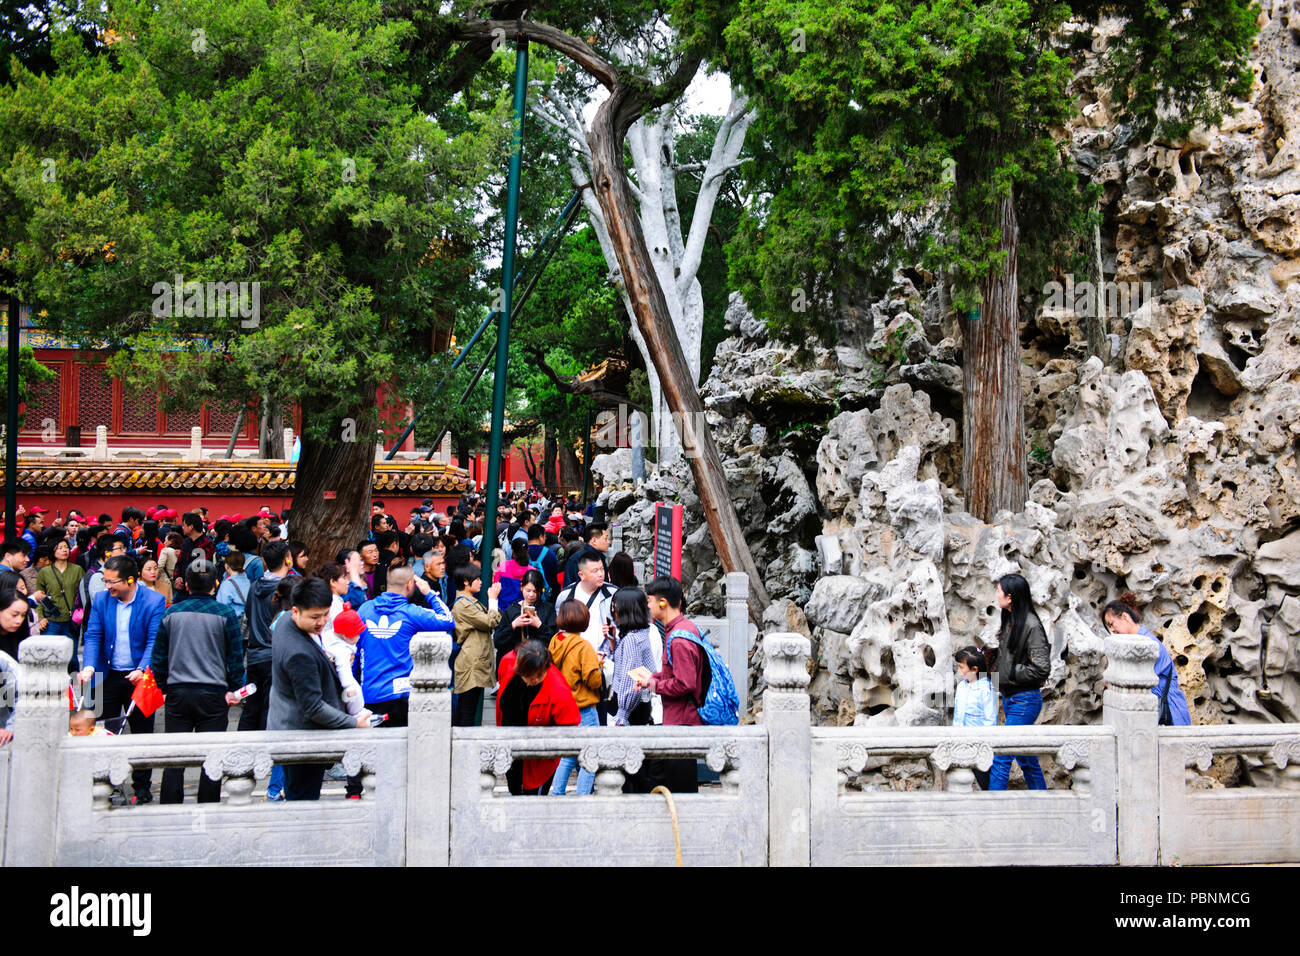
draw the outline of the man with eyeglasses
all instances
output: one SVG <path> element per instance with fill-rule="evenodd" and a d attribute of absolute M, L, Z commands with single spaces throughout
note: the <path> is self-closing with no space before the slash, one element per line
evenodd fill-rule
<path fill-rule="evenodd" d="M 87 621 L 84 648 L 85 666 L 79 674 L 81 683 L 88 683 L 103 675 L 99 693 L 103 703 L 101 720 L 116 718 L 129 708 L 132 694 L 152 659 L 154 642 L 165 608 L 165 600 L 162 595 L 138 584 L 139 571 L 133 559 L 122 554 L 108 559 L 102 568 L 104 591 L 94 595 Z M 134 804 L 152 802 L 150 769 L 133 770 Z M 133 734 L 153 733 L 154 718 L 132 710 L 126 720 Z"/>

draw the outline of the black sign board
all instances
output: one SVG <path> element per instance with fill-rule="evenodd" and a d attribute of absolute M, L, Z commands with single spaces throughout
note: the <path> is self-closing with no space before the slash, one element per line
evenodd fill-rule
<path fill-rule="evenodd" d="M 653 567 L 654 577 L 669 576 L 681 581 L 681 555 L 683 539 L 683 507 L 679 504 L 668 504 L 660 502 L 655 505 Z"/>

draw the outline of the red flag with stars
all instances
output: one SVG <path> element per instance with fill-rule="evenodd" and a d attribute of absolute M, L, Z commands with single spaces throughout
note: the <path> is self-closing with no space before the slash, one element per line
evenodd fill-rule
<path fill-rule="evenodd" d="M 165 697 L 158 687 L 151 669 L 146 668 L 143 679 L 137 683 L 131 699 L 144 717 L 150 716 L 165 703 Z"/>

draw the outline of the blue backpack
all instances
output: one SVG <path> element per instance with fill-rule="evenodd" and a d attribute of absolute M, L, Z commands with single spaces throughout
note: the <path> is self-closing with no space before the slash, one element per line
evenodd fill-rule
<path fill-rule="evenodd" d="M 707 692 L 698 709 L 701 720 L 708 725 L 738 725 L 739 700 L 731 674 L 719 651 L 709 642 L 690 630 L 679 628 L 667 635 L 664 647 L 665 655 L 670 665 L 672 664 L 670 648 L 673 639 L 684 638 L 699 646 L 704 650 L 710 671 Z"/>
<path fill-rule="evenodd" d="M 538 571 L 542 576 L 544 584 L 541 595 L 541 599 L 547 601 L 552 600 L 548 579 L 543 566 L 543 560 L 547 553 L 547 549 L 544 546 L 541 552 L 535 557 L 530 558 L 530 566 Z"/>

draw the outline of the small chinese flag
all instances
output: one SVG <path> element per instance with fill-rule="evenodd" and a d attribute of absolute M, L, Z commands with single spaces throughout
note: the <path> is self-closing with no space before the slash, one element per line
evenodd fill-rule
<path fill-rule="evenodd" d="M 145 669 L 144 677 L 136 686 L 131 698 L 142 715 L 146 717 L 150 716 L 165 702 L 165 697 L 158 687 L 151 669 Z"/>
<path fill-rule="evenodd" d="M 67 689 L 68 702 L 70 711 L 77 711 L 77 706 L 75 696 L 72 688 L 70 685 Z"/>

